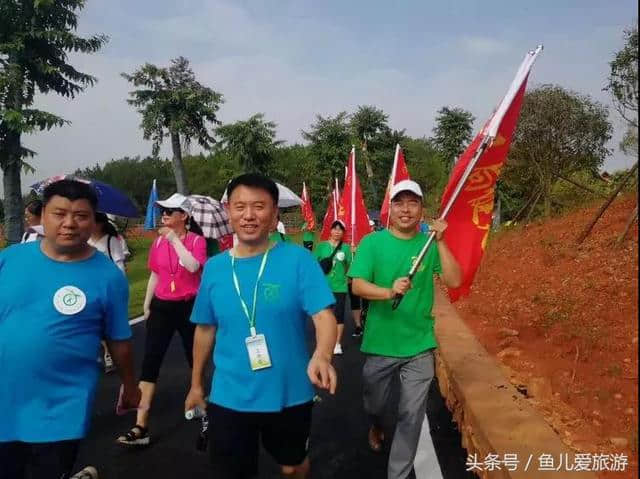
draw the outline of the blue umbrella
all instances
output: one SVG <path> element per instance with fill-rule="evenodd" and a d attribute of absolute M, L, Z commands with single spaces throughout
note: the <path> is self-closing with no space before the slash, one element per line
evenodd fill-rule
<path fill-rule="evenodd" d="M 137 208 L 130 198 L 116 188 L 108 184 L 95 180 L 88 180 L 75 177 L 72 175 L 58 175 L 46 179 L 32 185 L 31 188 L 35 193 L 41 196 L 45 188 L 49 185 L 57 181 L 64 179 L 71 179 L 87 183 L 92 186 L 96 193 L 98 198 L 97 210 L 104 213 L 127 217 L 136 217 L 140 216 Z"/>

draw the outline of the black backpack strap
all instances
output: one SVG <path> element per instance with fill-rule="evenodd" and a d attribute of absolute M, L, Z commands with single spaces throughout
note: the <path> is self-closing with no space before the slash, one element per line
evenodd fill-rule
<path fill-rule="evenodd" d="M 107 245 L 108 257 L 113 261 L 112 255 L 111 252 L 111 248 L 110 241 L 113 236 L 109 234 L 108 237 L 107 241 Z"/>

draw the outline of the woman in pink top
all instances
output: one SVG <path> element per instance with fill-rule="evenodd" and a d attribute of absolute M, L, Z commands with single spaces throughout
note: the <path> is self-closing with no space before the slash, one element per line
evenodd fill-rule
<path fill-rule="evenodd" d="M 139 386 L 142 392 L 141 406 L 137 413 L 136 425 L 117 439 L 122 445 L 144 446 L 149 444 L 148 417 L 162 361 L 175 331 L 180 334 L 189 366 L 192 367 L 192 354 L 195 325 L 190 322 L 191 311 L 200 283 L 202 268 L 206 260 L 206 243 L 200 228 L 190 216 L 191 208 L 185 196 L 176 193 L 166 200 L 156 202 L 161 207 L 163 227 L 158 230 L 159 236 L 152 244 L 149 255 L 148 266 L 151 271 L 144 303 L 144 314 L 146 321 L 146 335 L 145 350 Z"/>

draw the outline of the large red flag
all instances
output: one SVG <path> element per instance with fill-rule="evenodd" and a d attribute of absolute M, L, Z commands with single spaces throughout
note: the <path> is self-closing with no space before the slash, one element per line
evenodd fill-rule
<path fill-rule="evenodd" d="M 390 191 L 392 186 L 403 180 L 409 180 L 410 178 L 403 152 L 399 144 L 397 144 L 392 169 L 380 211 L 380 217 L 381 223 L 385 228 L 389 228 Z"/>
<path fill-rule="evenodd" d="M 506 159 L 519 116 L 529 73 L 535 59 L 542 47 L 538 47 L 536 51 L 528 53 L 511 85 L 509 90 L 494 113 L 455 164 L 448 184 L 443 194 L 441 209 L 445 209 L 467 169 L 472 168 L 468 178 L 445 218 L 448 223 L 445 241 L 460 265 L 463 275 L 463 282 L 460 288 L 449 289 L 449 297 L 453 301 L 469 294 L 470 288 L 484 252 L 492 221 L 495 187 L 497 179 Z M 491 142 L 473 166 L 470 163 L 485 140 Z"/>
<path fill-rule="evenodd" d="M 328 205 L 325 216 L 324 215 L 322 230 L 319 238 L 323 241 L 329 240 L 330 235 L 331 226 L 338 218 L 338 213 L 341 208 L 340 203 L 341 200 L 337 177 L 335 180 L 335 186 L 330 195 L 328 201 Z"/>
<path fill-rule="evenodd" d="M 344 240 L 352 246 L 357 246 L 362 238 L 372 231 L 369 223 L 369 219 L 364 201 L 355 166 L 355 147 L 353 147 L 350 154 L 347 170 L 347 174 L 343 191 L 341 204 L 342 210 L 338 212 L 338 217 L 344 221 L 346 225 L 346 230 Z"/>
<path fill-rule="evenodd" d="M 306 186 L 305 182 L 303 182 L 302 198 L 303 202 L 301 208 L 302 216 L 305 222 L 305 229 L 308 231 L 313 231 L 315 228 L 315 216 L 312 208 L 311 199 Z"/>

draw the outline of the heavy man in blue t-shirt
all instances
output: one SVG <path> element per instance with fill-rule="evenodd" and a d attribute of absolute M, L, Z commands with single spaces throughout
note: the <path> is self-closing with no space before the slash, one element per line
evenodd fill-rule
<path fill-rule="evenodd" d="M 41 241 L 11 246 L 0 253 L 0 412 L 0 479 L 44 479 L 69 477 L 75 460 L 79 443 L 87 432 L 100 366 L 97 360 L 102 338 L 106 338 L 109 350 L 123 380 L 122 406 L 126 408 L 137 407 L 140 397 L 133 371 L 131 332 L 128 322 L 128 285 L 125 277 L 112 261 L 86 243 L 95 227 L 96 192 L 86 183 L 64 180 L 49 185 L 44 191 L 42 221 L 45 236 Z"/>
<path fill-rule="evenodd" d="M 309 469 L 308 448 L 314 385 L 334 393 L 337 379 L 330 362 L 336 339 L 336 320 L 330 308 L 335 301 L 319 265 L 308 250 L 288 242 L 269 242 L 269 234 L 277 224 L 278 188 L 272 180 L 257 174 L 244 174 L 232 180 L 227 187 L 229 219 L 239 240 L 235 247 L 210 259 L 205 266 L 201 284 L 190 320 L 197 324 L 194 342 L 192 382 L 184 410 L 206 406 L 204 399 L 203 372 L 215 342 L 213 361 L 215 365 L 208 405 L 210 454 L 215 477 L 239 479 L 253 477 L 257 472 L 259 440 L 280 465 L 284 476 L 299 478 L 307 477 Z M 312 317 L 316 332 L 316 349 L 309 360 L 305 334 L 307 316 Z"/>

